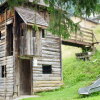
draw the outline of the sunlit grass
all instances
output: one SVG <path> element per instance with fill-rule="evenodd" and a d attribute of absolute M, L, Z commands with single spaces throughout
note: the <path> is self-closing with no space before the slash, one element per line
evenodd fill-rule
<path fill-rule="evenodd" d="M 62 45 L 62 57 L 63 59 L 73 57 L 75 57 L 75 53 L 79 53 L 82 52 L 82 49 L 77 47 L 68 46 L 66 45 Z"/>

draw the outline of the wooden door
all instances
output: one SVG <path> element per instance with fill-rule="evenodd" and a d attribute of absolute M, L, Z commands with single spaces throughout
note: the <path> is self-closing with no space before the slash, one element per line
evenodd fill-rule
<path fill-rule="evenodd" d="M 32 69 L 31 65 L 31 61 L 27 59 L 23 59 L 21 60 L 20 73 L 20 95 L 31 95 L 32 91 L 32 70 L 31 67 Z"/>

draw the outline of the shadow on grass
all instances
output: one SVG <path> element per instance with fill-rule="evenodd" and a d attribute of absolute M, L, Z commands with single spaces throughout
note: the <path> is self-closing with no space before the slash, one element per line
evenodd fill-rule
<path fill-rule="evenodd" d="M 74 99 L 81 99 L 85 98 L 94 97 L 100 95 L 100 91 L 96 92 L 95 92 L 88 95 L 79 95 L 79 97 L 77 98 Z"/>

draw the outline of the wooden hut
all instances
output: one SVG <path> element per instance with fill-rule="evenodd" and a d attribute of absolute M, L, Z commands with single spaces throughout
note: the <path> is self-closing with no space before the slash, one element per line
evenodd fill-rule
<path fill-rule="evenodd" d="M 46 8 L 42 9 L 43 6 L 45 6 L 42 0 L 39 1 L 41 2 L 37 5 L 39 9 L 37 11 L 30 9 L 31 8 L 27 6 L 25 7 L 14 7 L 14 9 L 10 10 L 8 8 L 6 0 L 5 0 L 1 3 L 0 8 L 0 97 L 10 97 L 24 95 L 31 95 L 35 93 L 36 92 L 46 91 L 58 88 L 62 85 L 62 79 L 63 81 L 62 74 L 62 70 L 61 49 L 61 38 L 53 35 L 49 32 L 48 31 L 46 35 L 45 29 L 49 26 L 50 15 Z M 39 30 L 37 32 L 32 26 L 34 26 L 35 20 Z M 31 0 L 29 0 L 29 5 L 31 5 Z"/>

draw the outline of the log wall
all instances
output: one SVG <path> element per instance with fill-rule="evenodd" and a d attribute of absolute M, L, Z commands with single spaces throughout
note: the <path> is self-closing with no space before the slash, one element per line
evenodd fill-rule
<path fill-rule="evenodd" d="M 13 56 L 6 56 L 6 40 L 5 36 L 6 38 L 5 33 L 5 27 L 2 25 L 5 23 L 0 24 L 0 26 L 3 26 L 1 27 L 0 28 L 1 33 L 0 48 L 0 97 L 4 97 L 4 96 L 8 97 L 12 97 L 13 95 L 13 86 L 14 82 L 13 77 Z M 6 76 L 7 74 L 6 78 L 3 78 L 2 75 L 2 66 L 5 66 L 6 64 Z"/>
<path fill-rule="evenodd" d="M 4 96 L 8 97 L 12 97 L 13 95 L 13 86 L 14 82 L 13 77 L 13 57 L 11 56 L 7 57 L 6 58 L 4 57 L 0 58 L 0 72 L 1 72 L 2 69 L 1 68 L 2 66 L 6 65 L 6 74 L 7 74 L 6 78 L 4 78 L 0 77 L 0 97 L 4 97 Z M 5 59 L 7 60 L 4 60 Z M 0 74 L 1 74 L 2 73 L 0 73 Z"/>
<path fill-rule="evenodd" d="M 33 91 L 36 92 L 46 91 L 58 88 L 62 85 L 62 70 L 61 66 L 62 68 L 61 63 L 61 42 L 59 37 L 55 36 L 53 36 L 49 31 L 44 39 L 43 37 L 42 40 L 42 44 L 41 42 L 42 48 L 41 47 L 42 56 L 38 57 L 33 57 Z M 52 74 L 43 74 L 42 64 L 43 65 L 51 65 L 52 67 Z M 37 66 L 34 65 L 35 61 L 34 63 L 34 59 L 37 59 Z M 41 35 L 41 32 L 40 33 Z"/>
<path fill-rule="evenodd" d="M 46 91 L 58 88 L 62 85 L 62 73 L 61 56 L 61 41 L 59 37 L 55 36 L 53 36 L 49 31 L 46 36 L 46 34 L 45 33 L 45 38 L 42 38 L 42 30 L 40 27 L 36 34 L 36 37 L 32 37 L 32 31 L 30 31 L 30 28 L 32 27 L 28 27 L 27 33 L 31 33 L 30 35 L 30 39 L 31 43 L 28 42 L 29 37 L 29 34 L 27 34 L 28 39 L 26 38 L 27 39 L 26 43 L 28 44 L 27 47 L 27 53 L 29 53 L 29 55 L 34 55 L 33 58 L 33 64 L 32 68 L 33 74 L 33 92 L 37 92 Z M 6 93 L 6 96 L 12 97 L 14 93 L 18 93 L 17 82 L 19 85 L 18 76 L 18 52 L 19 54 L 18 49 L 19 45 L 18 44 L 16 41 L 18 41 L 18 36 L 14 33 L 18 30 L 16 29 L 18 28 L 14 27 L 18 25 L 14 23 L 13 22 L 12 15 L 10 14 L 7 15 L 7 22 L 6 24 L 8 25 L 12 23 L 13 23 L 13 33 L 14 39 L 13 41 L 14 43 L 13 47 L 14 51 L 14 56 L 7 56 L 6 58 L 6 52 L 7 46 L 6 42 L 5 29 L 5 25 L 4 21 L 5 21 L 4 17 L 1 17 L 5 15 L 3 14 L 0 18 L 0 30 L 1 34 L 0 45 L 0 67 L 4 65 L 6 65 L 7 76 L 5 79 L 0 77 L 0 97 L 4 96 Z M 52 74 L 43 74 L 42 65 L 51 65 L 52 67 Z M 45 13 L 40 13 L 44 15 L 40 15 L 45 17 L 44 18 L 49 24 L 49 13 L 45 15 Z M 37 66 L 34 65 L 34 59 L 37 59 Z M 7 84 L 4 84 L 4 80 L 5 82 Z M 17 22 L 19 20 L 17 19 L 16 19 Z M 8 12 L 9 11 L 5 12 L 8 13 Z M 15 21 L 15 19 L 13 20 Z M 29 45 L 29 49 L 28 47 Z M 37 44 L 34 44 L 35 43 Z"/>

